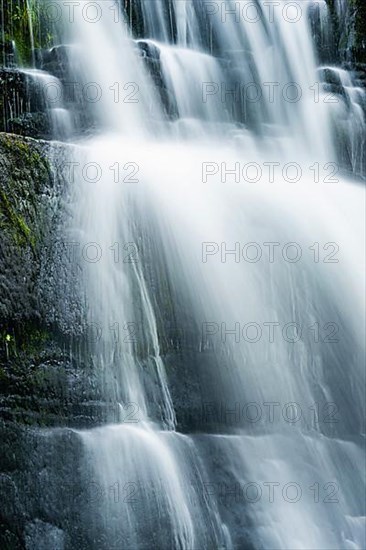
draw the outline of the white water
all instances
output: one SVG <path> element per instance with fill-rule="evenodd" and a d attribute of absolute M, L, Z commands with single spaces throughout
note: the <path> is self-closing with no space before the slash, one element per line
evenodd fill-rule
<path fill-rule="evenodd" d="M 276 11 L 274 21 L 221 20 L 220 11 L 210 16 L 220 55 L 214 58 L 202 45 L 205 39 L 196 13 L 206 8 L 199 3 L 174 1 L 178 13 L 176 46 L 170 45 L 170 22 L 164 18 L 164 1 L 140 1 L 149 40 L 158 49 L 166 86 L 176 101 L 178 120 L 165 121 L 160 101 L 124 25 L 114 23 L 109 1 L 102 2 L 103 18 L 92 26 L 79 16 L 71 29 L 83 62 L 82 81 L 99 82 L 104 94 L 95 107 L 95 117 L 103 133 L 75 149 L 74 161 L 98 163 L 102 176 L 98 182 L 85 181 L 79 169 L 75 192 L 75 227 L 69 231 L 77 243 L 97 243 L 103 253 L 98 263 L 83 262 L 88 321 L 101 326 L 101 338 L 93 350 L 93 360 L 101 387 L 110 400 L 119 402 L 121 414 L 117 424 L 79 433 L 84 446 L 86 476 L 108 491 L 95 507 L 87 507 L 89 547 L 176 548 L 357 549 L 365 548 L 361 435 L 363 428 L 364 289 L 362 276 L 364 269 L 364 187 L 347 181 L 315 182 L 312 166 L 335 162 L 331 122 L 335 112 L 322 101 L 315 102 L 312 87 L 316 81 L 316 62 L 306 15 L 291 25 Z M 180 435 L 176 430 L 182 401 L 194 405 L 197 397 L 186 376 L 197 377 L 201 402 L 224 403 L 229 410 L 237 404 L 255 403 L 265 410 L 264 403 L 297 403 L 306 414 L 298 423 L 285 422 L 281 416 L 252 423 L 246 419 L 209 429 L 202 418 L 195 418 L 195 429 L 203 435 Z M 221 60 L 238 69 L 243 82 L 275 83 L 275 97 L 252 104 L 245 123 L 238 124 L 221 91 L 201 100 L 202 83 L 232 85 L 223 72 Z M 297 322 L 306 333 L 296 344 L 279 337 L 272 343 L 263 337 L 256 343 L 202 334 L 202 325 L 207 322 L 232 329 L 235 325 Z M 303 257 L 296 263 L 285 261 L 280 252 L 272 263 L 265 254 L 256 264 L 230 254 L 224 263 L 216 249 L 251 243 L 262 243 L 298 243 Z M 267 492 L 256 502 L 226 500 L 216 488 L 224 482 L 231 489 L 239 483 L 278 484 L 280 496 L 271 502 Z M 195 335 L 187 347 L 174 357 L 162 352 L 160 331 L 166 320 Z M 257 163 L 264 170 L 256 182 L 229 176 L 224 184 L 220 170 L 223 162 L 231 170 L 236 164 Z M 296 184 L 277 174 L 271 183 L 263 168 L 269 162 L 288 163 L 299 163 L 303 175 Z M 337 324 L 339 343 L 315 342 L 309 329 L 315 322 Z M 115 102 L 110 87 L 117 83 L 137 83 L 139 92 L 138 103 Z M 336 403 L 339 422 L 328 425 L 309 409 L 316 403 Z M 303 93 L 300 102 L 284 101 L 282 89 L 290 82 L 296 82 Z M 111 486 L 135 489 L 137 501 L 111 498 Z M 296 503 L 287 502 L 281 490 L 289 483 L 296 483 L 303 493 Z M 137 171 L 136 182 L 121 181 L 131 170 L 116 183 L 114 164 Z M 116 261 L 114 243 L 134 243 L 131 248 L 121 248 L 123 256 L 132 253 L 136 263 Z M 336 242 L 338 263 L 323 263 L 334 248 L 323 250 L 325 244 Z M 126 323 L 137 327 L 137 339 L 131 343 L 124 338 Z M 202 261 L 202 243 L 213 243 L 212 254 Z M 321 261 L 316 263 L 310 246 L 319 242 Z M 327 502 L 328 491 L 336 486 L 337 502 Z M 316 501 L 310 488 L 319 483 L 321 497 Z M 211 174 L 203 181 L 203 163 L 210 163 Z M 112 328 L 117 324 L 121 332 L 117 342 Z"/>
<path fill-rule="evenodd" d="M 53 136 L 59 139 L 65 139 L 69 138 L 73 130 L 73 124 L 70 112 L 65 108 L 62 99 L 62 85 L 59 79 L 43 70 L 29 69 L 19 69 L 19 71 L 28 77 L 27 85 L 29 89 L 29 95 L 34 94 L 36 90 L 42 104 L 39 108 L 43 108 L 49 117 Z M 18 116 L 24 112 L 30 111 L 30 100 L 28 105 L 23 105 L 20 98 L 18 102 L 19 113 L 12 113 L 12 116 Z"/>
<path fill-rule="evenodd" d="M 32 6 L 30 0 L 26 0 L 26 8 L 28 20 L 28 24 L 30 37 L 30 41 L 32 57 L 32 65 L 34 68 L 35 64 L 35 60 L 34 53 L 35 49 L 34 32 L 33 27 Z"/>
<path fill-rule="evenodd" d="M 339 81 L 344 93 L 344 101 L 339 101 L 336 105 L 333 115 L 334 125 L 348 137 L 347 149 L 353 173 L 362 175 L 364 170 L 365 154 L 366 128 L 366 124 L 364 112 L 361 106 L 365 104 L 366 98 L 366 93 L 363 88 L 355 86 L 349 73 L 345 70 L 333 67 L 332 66 L 331 71 Z"/>

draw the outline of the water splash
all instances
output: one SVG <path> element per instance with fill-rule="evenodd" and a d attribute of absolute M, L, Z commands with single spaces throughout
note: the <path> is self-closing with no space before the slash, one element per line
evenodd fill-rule
<path fill-rule="evenodd" d="M 104 395 L 121 406 L 136 405 L 138 426 L 126 426 L 121 415 L 115 425 L 79 433 L 84 446 L 84 468 L 105 486 L 138 482 L 144 496 L 139 506 L 129 505 L 122 511 L 103 498 L 103 507 L 87 508 L 85 515 L 93 525 L 87 544 L 96 548 L 97 530 L 105 534 L 103 548 L 120 536 L 121 544 L 136 548 L 287 548 L 317 549 L 365 547 L 360 527 L 364 516 L 360 461 L 363 427 L 363 327 L 364 214 L 362 210 L 363 188 L 344 180 L 326 184 L 314 181 L 313 168 L 337 161 L 333 140 L 332 111 L 323 101 L 314 101 L 314 85 L 317 81 L 316 62 L 306 11 L 295 25 L 276 12 L 273 19 L 262 1 L 256 3 L 261 17 L 255 24 L 241 17 L 223 19 L 221 9 L 208 11 L 204 2 L 139 1 L 147 45 L 155 47 L 154 67 L 160 74 L 159 85 L 173 97 L 176 117 L 168 118 L 155 79 L 137 48 L 125 23 L 115 24 L 110 2 L 103 2 L 101 20 L 92 26 L 79 16 L 71 30 L 76 43 L 74 68 L 81 65 L 80 80 L 98 82 L 103 92 L 93 114 L 103 134 L 75 149 L 75 160 L 99 166 L 102 177 L 88 183 L 80 170 L 77 178 L 73 235 L 80 244 L 96 243 L 103 252 L 99 262 L 83 266 L 88 321 L 101 326 L 101 337 L 92 354 Z M 205 404 L 293 404 L 312 414 L 296 422 L 263 418 L 254 423 L 240 413 L 237 421 L 207 424 L 199 412 Z M 256 326 L 296 324 L 304 329 L 331 323 L 343 333 L 340 342 L 314 340 L 309 332 L 295 343 L 289 338 L 249 340 L 236 335 L 214 340 L 223 324 L 231 329 L 255 322 Z M 202 494 L 204 483 L 216 484 L 274 483 L 281 487 L 280 501 L 261 498 L 255 504 L 228 501 L 217 491 Z M 244 260 L 240 247 L 246 243 L 296 244 L 301 250 L 301 261 Z M 267 94 L 248 109 L 234 110 L 226 92 L 234 84 L 272 84 L 278 99 Z M 242 164 L 266 165 L 296 163 L 301 169 L 301 180 L 285 177 L 283 170 L 271 181 L 267 175 L 252 179 L 243 175 Z M 194 334 L 176 356 L 164 346 L 164 334 L 169 324 Z M 326 486 L 337 483 L 340 499 L 330 507 L 326 500 L 311 502 L 308 486 Z M 112 337 L 111 326 L 124 326 L 126 322 L 140 328 L 140 339 L 132 344 Z M 342 421 L 328 425 L 311 407 L 318 403 L 336 403 Z M 340 262 L 315 261 L 312 252 L 315 243 L 324 248 L 330 244 L 341 252 Z M 138 102 L 114 101 L 115 83 L 136 84 Z M 131 264 L 116 261 L 115 245 L 134 245 L 139 261 Z M 179 435 L 184 408 L 193 410 L 195 431 L 214 435 Z M 281 493 L 288 483 L 295 483 L 308 494 L 294 503 Z M 351 114 L 361 128 L 362 122 L 355 91 L 347 90 Z M 116 166 L 133 165 L 137 181 L 116 178 Z M 287 84 L 295 82 L 302 93 L 298 102 L 282 95 Z M 346 122 L 346 132 L 354 136 L 352 167 L 357 168 L 359 139 Z M 245 8 L 245 2 L 224 2 L 226 8 Z M 352 88 L 345 75 L 339 72 L 343 89 Z M 210 15 L 210 30 L 198 13 Z M 202 256 L 205 244 L 212 246 L 205 262 Z M 207 322 L 215 331 L 201 332 Z M 206 83 L 206 104 L 200 92 Z M 155 530 L 158 521 L 162 523 L 161 535 Z"/>

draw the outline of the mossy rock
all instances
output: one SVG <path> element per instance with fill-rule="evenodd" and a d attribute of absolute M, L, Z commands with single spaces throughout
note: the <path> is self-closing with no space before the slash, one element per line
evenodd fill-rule
<path fill-rule="evenodd" d="M 33 61 L 34 53 L 32 50 L 32 37 L 34 48 L 50 47 L 55 40 L 54 35 L 56 31 L 55 27 L 47 11 L 47 3 L 42 0 L 32 0 L 32 2 L 27 2 L 27 0 L 13 0 L 3 4 L 0 20 L 0 28 L 3 41 L 2 46 L 6 54 L 8 50 L 13 48 L 8 45 L 15 43 L 16 51 L 19 63 L 23 65 L 29 65 Z"/>
<path fill-rule="evenodd" d="M 50 146 L 45 142 L 41 142 L 28 138 L 0 133 L 0 229 L 2 237 L 0 241 L 0 291 L 1 295 L 0 308 L 0 328 L 10 320 L 14 320 L 33 318 L 33 312 L 39 310 L 36 287 L 39 274 L 42 269 L 41 257 L 46 238 L 50 234 L 56 213 L 57 203 L 55 199 L 55 181 L 45 149 Z"/>
<path fill-rule="evenodd" d="M 2 234 L 6 236 L 18 247 L 31 247 L 33 251 L 37 251 L 37 244 L 45 229 L 42 223 L 43 216 L 42 205 L 37 197 L 44 185 L 50 183 L 51 173 L 48 159 L 41 155 L 36 143 L 31 141 L 3 133 L 0 137 L 0 169 L 2 176 L 0 174 L 0 227 Z"/>
<path fill-rule="evenodd" d="M 94 374 L 85 351 L 86 340 L 82 335 L 78 338 L 76 327 L 82 326 L 83 306 L 72 286 L 73 276 L 78 282 L 80 274 L 78 264 L 69 263 L 57 245 L 63 237 L 67 214 L 67 181 L 62 167 L 70 158 L 70 151 L 67 145 L 0 133 L 0 225 L 2 236 L 0 246 L 0 418 L 22 424 L 42 426 L 66 425 L 83 426 L 96 425 L 105 421 L 114 421 L 117 413 L 114 404 L 103 402 L 96 382 L 97 370 Z M 78 356 L 78 362 L 72 358 L 71 345 Z"/>

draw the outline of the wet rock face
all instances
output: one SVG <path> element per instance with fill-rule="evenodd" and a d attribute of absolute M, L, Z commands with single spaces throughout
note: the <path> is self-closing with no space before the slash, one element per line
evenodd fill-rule
<path fill-rule="evenodd" d="M 80 77 L 82 66 L 78 66 L 73 46 L 61 44 L 46 50 L 38 50 L 36 53 L 36 64 L 37 68 L 58 79 L 59 84 L 59 88 L 57 92 L 63 107 L 68 111 L 72 119 L 74 128 L 77 128 L 77 132 L 81 134 L 89 131 L 94 124 L 92 107 L 94 104 L 85 100 L 85 93 L 83 90 L 84 83 L 80 81 Z"/>
<path fill-rule="evenodd" d="M 67 157 L 65 146 L 37 141 L 8 134 L 0 134 L 0 290 L 1 294 L 0 311 L 0 417 L 38 425 L 51 425 L 62 419 L 61 423 L 74 422 L 77 426 L 95 422 L 98 415 L 98 403 L 90 398 L 94 382 L 81 367 L 82 361 L 71 361 L 70 342 L 78 337 L 73 332 L 73 327 L 81 326 L 82 311 L 80 305 L 72 291 L 73 276 L 77 275 L 77 266 L 68 265 L 66 257 L 55 244 L 61 239 L 66 216 L 64 206 L 66 182 L 62 175 L 61 165 Z M 82 342 L 74 347 L 82 357 Z M 67 298 L 63 295 L 66 288 L 70 291 Z M 50 162 L 52 156 L 58 161 Z"/>
<path fill-rule="evenodd" d="M 34 316 L 35 309 L 38 309 L 35 288 L 42 244 L 57 214 L 52 202 L 59 191 L 53 177 L 50 164 L 43 151 L 46 145 L 32 140 L 19 138 L 8 134 L 1 134 L 0 139 L 0 197 L 1 201 L 0 212 L 0 226 L 2 231 L 1 248 L 1 273 L 0 284 L 2 299 L 0 310 L 0 319 L 26 319 Z"/>
<path fill-rule="evenodd" d="M 52 139 L 61 139 L 66 137 L 56 123 L 57 118 L 56 114 L 60 111 L 60 103 L 53 99 L 52 94 L 56 94 L 61 87 L 61 82 L 55 77 L 43 71 L 11 68 L 0 69 L 0 110 L 2 114 L 0 118 L 0 131 L 13 133 L 19 135 L 48 140 Z"/>
<path fill-rule="evenodd" d="M 28 135 L 32 137 L 49 137 L 51 132 L 49 125 L 49 121 L 45 114 L 46 106 L 43 92 L 37 81 L 29 75 L 17 69 L 5 68 L 7 69 L 0 69 L 0 110 L 2 114 L 0 118 L 0 131 L 13 132 L 23 135 Z M 31 132 L 27 134 L 27 125 L 33 127 Z M 44 118 L 41 124 L 39 118 L 42 114 Z M 27 120 L 23 119 L 27 113 Z"/>
<path fill-rule="evenodd" d="M 72 291 L 72 282 L 78 267 L 68 264 L 67 258 L 56 244 L 63 239 L 67 215 L 65 206 L 68 183 L 63 174 L 63 165 L 69 157 L 67 147 L 61 144 L 43 142 L 8 134 L 0 134 L 0 423 L 0 548 L 7 550 L 73 548 L 73 540 L 77 538 L 78 510 L 84 503 L 80 494 L 78 468 L 80 449 L 75 434 L 70 430 L 46 430 L 52 426 L 87 427 L 116 419 L 115 406 L 101 401 L 95 377 L 86 363 L 83 342 L 74 331 L 81 326 L 82 310 Z"/>
<path fill-rule="evenodd" d="M 331 11 L 332 18 L 334 23 L 336 38 L 336 45 L 340 59 L 346 62 L 353 62 L 357 66 L 366 64 L 366 5 L 364 0 L 326 0 Z"/>
<path fill-rule="evenodd" d="M 141 40 L 137 40 L 135 43 L 136 55 L 141 58 L 154 86 L 161 103 L 162 108 L 167 118 L 174 119 L 178 117 L 177 105 L 174 97 L 164 79 L 161 68 L 160 51 L 158 47 L 149 41 Z"/>
<path fill-rule="evenodd" d="M 29 379 L 30 371 L 27 367 L 33 362 L 35 349 L 41 350 L 45 335 L 42 326 L 46 320 L 46 306 L 40 298 L 39 286 L 43 267 L 43 247 L 50 229 L 57 216 L 55 197 L 59 191 L 55 183 L 49 162 L 44 153 L 45 144 L 3 133 L 0 137 L 0 224 L 2 237 L 0 243 L 0 289 L 2 298 L 0 308 L 0 337 L 1 341 L 0 360 L 0 406 L 3 414 L 10 406 L 9 400 L 13 400 L 15 409 L 18 405 L 16 396 L 21 394 L 31 396 L 29 383 L 23 386 L 21 382 Z"/>
<path fill-rule="evenodd" d="M 65 536 L 62 530 L 52 525 L 38 520 L 36 520 L 27 524 L 25 530 L 25 541 L 27 550 L 47 550 L 52 547 L 55 550 L 63 550 L 65 546 Z"/>
<path fill-rule="evenodd" d="M 38 112 L 34 113 L 22 113 L 17 117 L 10 119 L 8 125 L 10 132 L 17 134 L 35 138 L 39 138 L 41 136 L 44 138 L 51 138 L 52 134 L 50 127 L 50 122 L 46 113 Z"/>
<path fill-rule="evenodd" d="M 8 132 L 43 140 L 59 139 L 63 140 L 71 137 L 75 125 L 81 134 L 91 127 L 93 122 L 89 104 L 82 100 L 82 83 L 78 83 L 76 77 L 71 68 L 71 48 L 63 45 L 47 50 L 36 50 L 35 54 L 36 62 L 36 69 L 21 69 L 13 66 L 0 69 L 0 132 Z M 61 110 L 69 121 L 68 128 L 61 128 L 57 120 Z"/>
<path fill-rule="evenodd" d="M 73 426 L 78 428 L 116 421 L 118 414 L 116 404 L 107 402 L 100 393 L 99 370 L 92 368 L 89 338 L 85 331 L 85 318 L 80 289 L 80 264 L 74 260 L 67 245 L 70 240 L 65 236 L 71 214 L 67 165 L 70 159 L 69 146 L 56 142 L 50 143 L 8 134 L 0 134 L 0 294 L 0 419 L 38 426 Z"/>
<path fill-rule="evenodd" d="M 40 69 L 52 74 L 61 80 L 61 81 L 66 80 L 71 76 L 69 61 L 71 47 L 66 45 L 59 45 L 47 50 L 39 50 L 37 53 L 37 57 L 36 61 L 37 65 Z"/>
<path fill-rule="evenodd" d="M 40 430 L 27 428 L 18 423 L 9 422 L 5 423 L 0 418 L 0 435 L 2 443 L 2 451 L 0 459 L 0 496 L 2 504 L 0 508 L 0 547 L 5 550 L 61 550 L 67 548 L 74 548 L 73 541 L 77 536 L 77 525 L 89 495 L 81 488 L 80 481 L 82 473 L 80 463 L 82 453 L 79 436 L 70 430 Z M 87 548 L 86 544 L 80 547 Z"/>
<path fill-rule="evenodd" d="M 320 64 L 339 64 L 339 53 L 337 47 L 338 20 L 334 11 L 320 2 L 310 3 L 308 14 L 314 44 L 318 59 Z"/>

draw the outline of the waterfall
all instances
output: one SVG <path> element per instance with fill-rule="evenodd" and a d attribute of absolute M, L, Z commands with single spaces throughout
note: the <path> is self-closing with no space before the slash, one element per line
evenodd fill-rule
<path fill-rule="evenodd" d="M 35 64 L 35 45 L 34 34 L 33 25 L 32 10 L 32 6 L 30 0 L 26 0 L 26 8 L 28 20 L 29 33 L 30 37 L 30 41 L 32 60 L 32 65 L 34 68 Z"/>
<path fill-rule="evenodd" d="M 119 406 L 114 424 L 74 432 L 82 445 L 81 483 L 97 492 L 83 504 L 79 529 L 82 548 L 171 549 L 364 549 L 364 474 L 363 470 L 364 352 L 364 188 L 356 177 L 364 175 L 364 91 L 355 84 L 352 75 L 336 67 L 318 67 L 309 18 L 312 2 L 265 1 L 139 0 L 134 5 L 140 15 L 143 36 L 132 38 L 128 18 L 112 0 L 89 4 L 83 0 L 75 7 L 73 20 L 64 13 L 65 36 L 71 44 L 69 58 L 77 83 L 91 94 L 87 99 L 94 134 L 77 138 L 70 161 L 75 168 L 72 189 L 73 220 L 66 237 L 83 251 L 80 273 L 88 327 L 97 332 L 88 354 L 102 398 Z M 342 144 L 347 143 L 348 161 L 340 169 Z"/>

